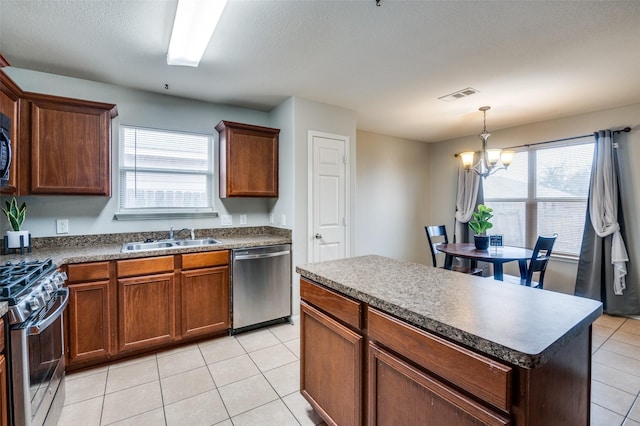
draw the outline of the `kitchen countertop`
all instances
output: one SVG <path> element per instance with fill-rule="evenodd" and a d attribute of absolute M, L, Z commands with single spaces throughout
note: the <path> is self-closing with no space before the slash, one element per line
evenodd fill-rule
<path fill-rule="evenodd" d="M 56 265 L 60 266 L 66 264 L 104 261 L 196 252 L 242 248 L 291 243 L 291 230 L 272 227 L 246 227 L 242 228 L 219 228 L 204 230 L 196 230 L 196 238 L 216 238 L 221 244 L 202 246 L 182 247 L 121 253 L 122 244 L 130 242 L 143 241 L 147 239 L 160 240 L 166 238 L 167 232 L 158 232 L 119 234 L 106 234 L 81 236 L 53 237 L 39 238 L 32 240 L 32 252 L 23 254 L 11 254 L 2 256 L 2 261 L 39 260 L 51 258 Z"/>
<path fill-rule="evenodd" d="M 408 323 L 512 364 L 527 368 L 533 368 L 544 363 L 565 344 L 602 314 L 602 303 L 593 300 L 555 292 L 510 284 L 424 265 L 400 261 L 380 256 L 372 255 L 296 266 L 296 270 L 300 275 L 401 319 Z"/>
<path fill-rule="evenodd" d="M 4 302 L 0 302 L 0 317 L 4 316 L 8 311 L 8 302 L 2 301 Z"/>

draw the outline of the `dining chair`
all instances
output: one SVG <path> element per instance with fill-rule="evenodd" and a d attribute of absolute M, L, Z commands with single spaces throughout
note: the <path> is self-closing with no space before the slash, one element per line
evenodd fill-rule
<path fill-rule="evenodd" d="M 435 226 L 425 226 L 428 241 L 431 252 L 433 266 L 438 268 L 436 254 L 442 253 L 435 248 L 439 244 L 448 244 L 448 238 L 445 225 L 437 225 Z M 469 267 L 458 265 L 453 265 L 452 270 L 454 271 L 473 275 L 482 276 L 483 271 L 481 268 L 473 267 Z"/>
<path fill-rule="evenodd" d="M 552 252 L 553 246 L 557 237 L 557 233 L 556 233 L 549 237 L 539 236 L 533 251 L 532 256 L 528 263 L 526 278 L 525 280 L 520 277 L 505 274 L 503 281 L 509 283 L 523 285 L 542 289 L 546 268 Z M 533 281 L 533 274 L 537 272 L 539 273 L 538 281 Z"/>

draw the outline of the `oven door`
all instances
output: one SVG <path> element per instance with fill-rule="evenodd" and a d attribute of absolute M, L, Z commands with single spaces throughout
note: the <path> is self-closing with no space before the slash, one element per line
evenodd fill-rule
<path fill-rule="evenodd" d="M 23 323 L 13 327 L 11 331 L 11 342 L 14 424 L 35 425 L 56 424 L 64 401 L 64 353 L 63 330 L 63 314 L 68 302 L 68 289 L 59 289 L 53 298 L 40 310 Z"/>

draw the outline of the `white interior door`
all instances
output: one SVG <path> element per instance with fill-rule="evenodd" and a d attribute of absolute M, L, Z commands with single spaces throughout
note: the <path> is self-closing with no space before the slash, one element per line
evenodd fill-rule
<path fill-rule="evenodd" d="M 348 163 L 347 158 L 349 137 L 333 135 L 310 131 L 309 135 L 310 145 L 310 202 L 309 215 L 310 245 L 309 256 L 310 260 L 314 262 L 345 258 L 349 251 L 348 212 Z"/>

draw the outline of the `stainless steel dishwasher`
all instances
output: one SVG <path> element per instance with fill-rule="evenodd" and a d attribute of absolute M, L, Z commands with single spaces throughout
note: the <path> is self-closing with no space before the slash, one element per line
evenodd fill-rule
<path fill-rule="evenodd" d="M 291 244 L 286 244 L 243 249 L 232 249 L 232 334 L 277 322 L 290 321 L 292 311 L 291 300 Z"/>

